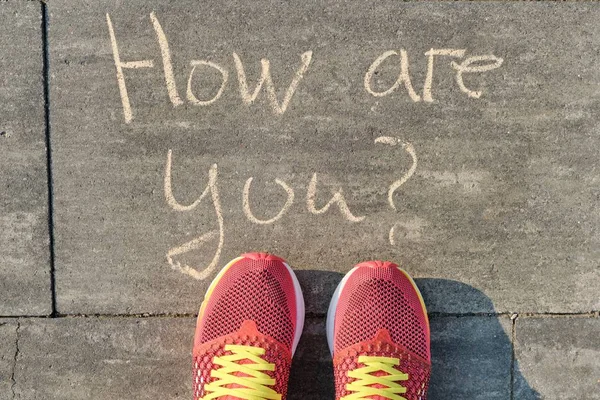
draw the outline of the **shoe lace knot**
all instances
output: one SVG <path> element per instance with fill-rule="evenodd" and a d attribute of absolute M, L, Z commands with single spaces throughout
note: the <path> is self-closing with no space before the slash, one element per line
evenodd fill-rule
<path fill-rule="evenodd" d="M 275 371 L 275 365 L 262 358 L 265 353 L 265 348 L 239 345 L 226 345 L 224 350 L 231 354 L 213 358 L 213 364 L 221 367 L 211 371 L 211 381 L 204 386 L 205 395 L 202 400 L 218 399 L 227 396 L 244 400 L 279 400 L 283 397 L 270 387 L 276 385 L 276 380 L 263 371 Z"/>
<path fill-rule="evenodd" d="M 384 357 L 359 356 L 358 362 L 365 365 L 348 372 L 348 377 L 355 379 L 346 385 L 346 390 L 353 393 L 343 397 L 339 400 L 351 400 L 370 399 L 374 396 L 391 400 L 407 400 L 400 395 L 406 393 L 407 389 L 398 382 L 409 380 L 409 375 L 401 372 L 395 368 L 400 362 L 398 358 Z"/>

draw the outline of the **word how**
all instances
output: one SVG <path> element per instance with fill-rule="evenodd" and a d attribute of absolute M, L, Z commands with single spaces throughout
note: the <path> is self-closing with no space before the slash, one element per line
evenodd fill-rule
<path fill-rule="evenodd" d="M 270 71 L 270 63 L 268 59 L 261 59 L 262 73 L 253 91 L 249 90 L 244 66 L 239 56 L 234 51 L 233 55 L 239 86 L 240 94 L 244 104 L 251 105 L 256 99 L 264 86 L 265 86 L 269 102 L 275 114 L 284 114 L 297 88 L 312 60 L 312 51 L 307 51 L 301 55 L 301 65 L 294 75 L 290 84 L 285 92 L 283 100 L 279 101 L 276 94 L 277 90 L 273 83 Z M 197 106 L 208 106 L 216 102 L 222 95 L 228 80 L 229 72 L 219 64 L 206 60 L 190 60 L 191 70 L 188 77 L 187 84 L 186 97 L 189 102 Z M 126 123 L 130 123 L 134 119 L 123 71 L 125 69 L 154 68 L 154 60 L 122 61 L 112 22 L 109 13 L 106 16 L 117 74 L 117 79 Z M 157 37 L 161 53 L 165 82 L 170 101 L 176 107 L 184 103 L 179 94 L 175 81 L 168 40 L 154 12 L 149 15 Z M 197 98 L 192 89 L 192 83 L 197 67 L 212 68 L 221 74 L 221 85 L 217 92 L 212 98 L 201 100 Z"/>
<path fill-rule="evenodd" d="M 165 257 L 172 268 L 199 280 L 205 279 L 210 276 L 219 263 L 221 254 L 226 238 L 226 226 L 219 194 L 218 175 L 218 164 L 213 164 L 210 168 L 208 174 L 208 183 L 200 196 L 192 203 L 188 205 L 181 204 L 174 198 L 172 184 L 173 155 L 171 150 L 168 150 L 164 178 L 164 192 L 167 205 L 173 210 L 179 212 L 190 212 L 195 210 L 205 198 L 210 197 L 218 229 L 204 233 L 189 241 L 169 249 Z M 317 198 L 318 174 L 314 172 L 307 186 L 306 207 L 309 212 L 315 215 L 325 214 L 333 206 L 337 206 L 343 218 L 355 223 L 363 222 L 368 217 L 354 215 L 348 207 L 341 187 L 325 205 L 319 208 L 316 204 Z M 265 225 L 274 224 L 286 214 L 295 200 L 294 189 L 281 179 L 274 179 L 287 195 L 287 199 L 277 214 L 268 219 L 258 219 L 252 211 L 250 195 L 253 177 L 249 177 L 246 181 L 242 193 L 242 208 L 247 219 L 251 222 L 258 225 Z M 392 209 L 396 210 L 393 197 L 395 192 L 412 177 L 416 170 L 417 164 L 417 157 L 413 146 L 409 143 L 404 143 L 394 137 L 383 136 L 375 139 L 375 143 L 393 146 L 400 145 L 411 156 L 412 164 L 408 171 L 397 180 L 390 184 L 388 188 L 388 204 Z M 175 260 L 174 257 L 199 249 L 217 238 L 217 245 L 211 262 L 205 267 L 187 265 Z M 389 235 L 389 242 L 394 245 L 394 227 L 391 227 Z"/>

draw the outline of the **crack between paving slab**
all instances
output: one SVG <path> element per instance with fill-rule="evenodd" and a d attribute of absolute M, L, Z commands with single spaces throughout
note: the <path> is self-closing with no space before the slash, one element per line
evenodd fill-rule
<path fill-rule="evenodd" d="M 128 314 L 109 314 L 95 313 L 93 314 L 57 314 L 56 318 L 197 318 L 198 314 L 188 313 L 150 313 Z"/>
<path fill-rule="evenodd" d="M 199 315 L 195 313 L 106 313 L 56 313 L 52 315 L 0 315 L 0 319 L 31 318 L 45 319 L 50 318 L 195 318 Z M 599 318 L 600 314 L 597 310 L 592 312 L 566 313 L 518 313 L 520 318 Z M 474 317 L 511 317 L 517 313 L 504 312 L 498 313 L 448 313 L 432 312 L 428 314 L 430 318 L 451 318 Z M 307 312 L 305 318 L 325 318 L 327 313 L 321 313 Z"/>
<path fill-rule="evenodd" d="M 499 317 L 512 315 L 509 313 L 503 313 L 505 312 L 497 313 L 478 312 L 460 313 L 456 313 L 434 312 L 429 312 L 428 315 L 429 318 L 453 317 Z"/>
<path fill-rule="evenodd" d="M 516 357 L 515 354 L 516 332 L 516 325 L 519 314 L 513 313 L 511 316 L 511 353 L 510 376 L 510 400 L 514 400 L 515 372 Z"/>
<path fill-rule="evenodd" d="M 51 311 L 50 317 L 56 317 L 57 313 L 56 300 L 55 269 L 55 250 L 53 208 L 53 181 L 52 158 L 52 152 L 50 134 L 50 104 L 49 81 L 49 53 L 48 30 L 48 12 L 46 3 L 43 1 L 40 3 L 42 16 L 41 27 L 42 30 L 43 80 L 44 112 L 45 126 L 45 139 L 47 160 L 46 164 L 47 176 L 47 186 L 48 224 L 49 246 L 50 281 Z"/>
<path fill-rule="evenodd" d="M 518 313 L 519 317 L 530 318 L 538 318 L 542 317 L 547 318 L 558 318 L 565 317 L 570 318 L 568 317 L 577 318 L 596 318 L 600 315 L 598 311 L 591 311 L 589 312 L 576 312 L 572 313 L 562 312 L 548 312 L 542 313 L 526 312 Z"/>
<path fill-rule="evenodd" d="M 11 380 L 11 388 L 12 398 L 15 399 L 16 397 L 15 386 L 16 388 L 16 381 L 15 376 L 17 365 L 17 361 L 20 353 L 19 344 L 20 325 L 20 321 L 17 321 L 16 332 L 15 347 L 16 347 L 14 356 L 10 380 Z"/>

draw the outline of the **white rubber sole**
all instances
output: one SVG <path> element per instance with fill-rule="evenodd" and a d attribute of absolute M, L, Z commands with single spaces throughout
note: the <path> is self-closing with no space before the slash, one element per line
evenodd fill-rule
<path fill-rule="evenodd" d="M 338 285 L 332 297 L 327 313 L 326 328 L 327 340 L 331 355 L 333 356 L 333 352 L 334 348 L 333 344 L 334 338 L 335 316 L 340 295 L 349 278 L 359 267 L 355 267 L 346 274 Z M 422 294 L 414 281 L 410 275 L 400 267 L 398 268 L 408 279 L 418 295 L 422 306 L 425 311 L 425 319 L 427 323 L 427 328 L 429 332 L 429 322 Z"/>
<path fill-rule="evenodd" d="M 333 341 L 334 337 L 335 317 L 336 312 L 339 298 L 342 290 L 351 275 L 358 267 L 355 267 L 347 273 L 343 278 L 336 288 L 333 295 L 328 308 L 326 323 L 326 331 L 328 346 L 331 354 L 333 357 L 333 348 L 334 350 Z"/>
<path fill-rule="evenodd" d="M 292 278 L 295 292 L 296 306 L 296 329 L 292 349 L 292 356 L 295 352 L 297 347 L 303 331 L 305 319 L 305 304 L 303 294 L 297 277 L 290 266 L 285 261 L 284 264 L 288 270 Z"/>
<path fill-rule="evenodd" d="M 283 262 L 289 273 L 292 279 L 295 293 L 296 307 L 296 330 L 294 334 L 294 338 L 292 348 L 292 355 L 294 354 L 302 334 L 305 320 L 305 304 L 303 294 L 298 279 L 290 266 L 285 262 Z M 207 290 L 198 315 L 198 321 L 202 317 L 205 305 L 207 300 L 219 281 L 230 267 L 238 261 L 244 258 L 242 257 L 237 257 L 229 262 L 217 275 L 212 281 Z"/>

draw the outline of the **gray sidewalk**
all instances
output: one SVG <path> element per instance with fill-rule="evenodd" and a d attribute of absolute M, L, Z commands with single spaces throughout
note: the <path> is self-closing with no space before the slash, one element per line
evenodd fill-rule
<path fill-rule="evenodd" d="M 332 367 L 324 332 L 324 318 L 330 297 L 342 276 L 357 262 L 377 258 L 395 260 L 416 277 L 429 309 L 432 329 L 433 374 L 429 399 L 600 399 L 600 3 L 366 2 L 118 1 L 75 2 L 70 0 L 0 2 L 0 399 L 191 399 L 191 347 L 196 313 L 208 283 L 228 260 L 248 250 L 270 251 L 287 259 L 297 272 L 307 303 L 307 325 L 293 366 L 289 399 L 333 399 Z"/>

